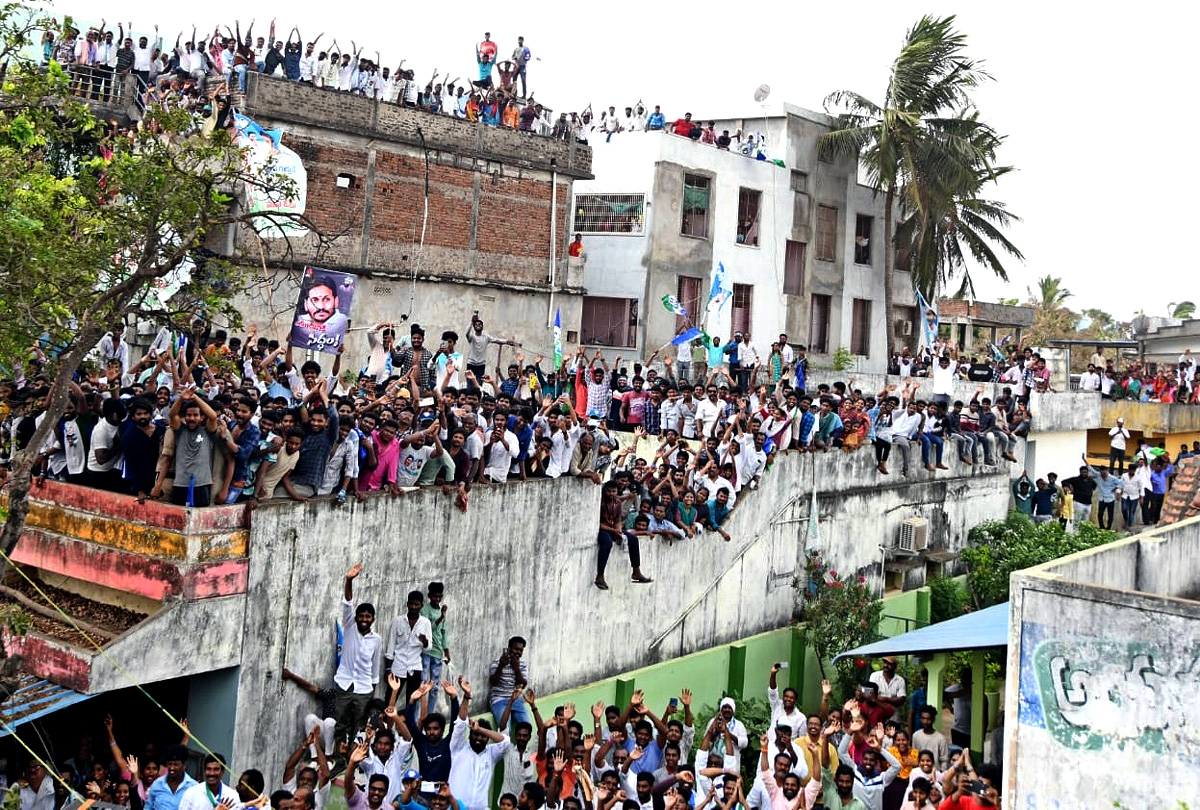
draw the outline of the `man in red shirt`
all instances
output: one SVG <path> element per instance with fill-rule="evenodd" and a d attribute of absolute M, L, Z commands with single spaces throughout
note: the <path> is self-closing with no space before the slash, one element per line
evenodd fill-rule
<path fill-rule="evenodd" d="M 690 112 L 686 112 L 684 117 L 673 122 L 671 126 L 674 134 L 686 137 L 690 137 L 692 126 L 692 116 Z"/>
<path fill-rule="evenodd" d="M 956 789 L 942 801 L 939 810 L 991 810 L 998 807 L 1000 803 L 999 783 L 1000 784 L 999 770 L 990 764 L 980 765 L 978 772 L 972 769 L 968 750 L 964 750 L 960 763 L 956 767 L 958 774 Z"/>
<path fill-rule="evenodd" d="M 581 234 L 576 233 L 574 237 L 574 241 L 569 245 L 569 257 L 578 257 L 582 256 L 583 248 Z"/>

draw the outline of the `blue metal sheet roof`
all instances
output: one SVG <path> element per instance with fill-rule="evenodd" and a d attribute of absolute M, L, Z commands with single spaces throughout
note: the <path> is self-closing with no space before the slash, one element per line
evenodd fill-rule
<path fill-rule="evenodd" d="M 69 689 L 28 674 L 22 679 L 18 688 L 11 697 L 0 703 L 0 719 L 6 725 L 0 726 L 0 738 L 10 734 L 10 730 L 22 724 L 42 717 L 64 708 L 86 700 L 92 696 Z"/>
<path fill-rule="evenodd" d="M 834 660 L 850 656 L 877 657 L 888 655 L 904 655 L 1006 647 L 1008 642 L 1009 603 L 1005 603 L 991 607 L 840 653 Z"/>

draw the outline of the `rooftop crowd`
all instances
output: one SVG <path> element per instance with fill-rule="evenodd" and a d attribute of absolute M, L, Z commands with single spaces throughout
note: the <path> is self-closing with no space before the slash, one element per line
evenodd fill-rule
<path fill-rule="evenodd" d="M 27 760 L 16 785 L 21 810 L 61 810 L 73 793 L 132 810 L 238 810 L 269 805 L 275 810 L 323 810 L 336 786 L 351 810 L 705 810 L 808 810 L 815 807 L 861 810 L 962 810 L 1000 806 L 1000 773 L 994 761 L 974 766 L 957 718 L 947 739 L 941 709 L 927 704 L 924 687 L 909 691 L 895 658 L 885 658 L 844 704 L 833 702 L 830 682 L 822 682 L 820 705 L 801 709 L 797 687 L 781 684 L 783 664 L 771 666 L 766 693 L 771 718 L 748 728 L 733 697 L 722 698 L 711 716 L 697 716 L 691 689 L 679 683 L 658 713 L 640 689 L 621 705 L 546 705 L 533 689 L 539 675 L 526 663 L 527 640 L 514 635 L 486 668 L 486 683 L 452 676 L 447 594 L 442 582 L 408 593 L 406 607 L 381 634 L 372 602 L 356 600 L 361 563 L 348 569 L 336 613 L 345 630 L 341 657 L 331 681 L 313 681 L 284 667 L 280 673 L 285 699 L 309 708 L 300 728 L 280 731 L 296 742 L 276 784 L 268 784 L 259 768 L 227 775 L 223 757 L 196 740 L 193 752 L 185 720 L 182 739 L 149 741 L 139 724 L 107 716 L 102 730 L 85 728 L 59 755 Z"/>
<path fill-rule="evenodd" d="M 280 40 L 273 19 L 266 37 L 254 35 L 254 22 L 242 33 L 239 21 L 204 32 L 178 32 L 172 46 L 155 25 L 153 37 L 143 32 L 135 37 L 133 23 L 118 23 L 115 32 L 105 21 L 84 31 L 67 24 L 61 31 L 45 31 L 42 38 L 42 64 L 54 61 L 68 71 L 76 94 L 99 102 L 135 98 L 139 110 L 157 102 L 198 108 L 219 89 L 223 95 L 245 92 L 247 74 L 258 73 L 327 89 L 492 125 L 549 135 L 553 125 L 543 107 L 528 90 L 528 72 L 535 58 L 520 36 L 506 59 L 487 31 L 475 49 L 474 62 L 464 79 L 434 72 L 426 81 L 402 58 L 395 69 L 382 64 L 380 55 L 352 42 L 345 48 L 334 39 L 327 47 L 318 47 L 325 34 L 306 41 L 295 26 Z"/>

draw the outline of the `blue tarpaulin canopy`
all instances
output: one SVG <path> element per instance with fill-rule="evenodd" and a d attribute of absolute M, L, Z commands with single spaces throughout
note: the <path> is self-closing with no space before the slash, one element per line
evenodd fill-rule
<path fill-rule="evenodd" d="M 0 703 L 0 738 L 9 735 L 12 729 L 24 723 L 38 719 L 66 707 L 86 700 L 93 696 L 75 691 L 30 675 L 23 678 L 18 688 L 11 697 Z"/>
<path fill-rule="evenodd" d="M 991 607 L 840 653 L 834 660 L 850 656 L 877 657 L 888 655 L 912 655 L 1006 647 L 1008 642 L 1009 603 L 1005 602 Z"/>

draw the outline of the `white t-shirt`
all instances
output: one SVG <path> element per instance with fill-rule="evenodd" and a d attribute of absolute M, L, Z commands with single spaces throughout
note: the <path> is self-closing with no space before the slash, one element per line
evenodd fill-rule
<path fill-rule="evenodd" d="M 401 448 L 396 476 L 396 486 L 409 487 L 414 486 L 422 469 L 435 448 L 432 443 L 428 443 L 418 449 L 410 445 L 406 447 Z"/>
<path fill-rule="evenodd" d="M 143 48 L 136 45 L 132 48 L 134 55 L 134 70 L 149 72 L 152 66 L 153 49 L 149 47 Z"/>
<path fill-rule="evenodd" d="M 935 361 L 932 367 L 932 390 L 935 395 L 953 395 L 954 388 L 953 387 L 958 365 L 957 361 L 952 359 L 947 367 L 943 368 L 939 362 Z"/>
<path fill-rule="evenodd" d="M 720 401 L 714 402 L 706 398 L 697 405 L 695 416 L 697 434 L 703 437 L 711 436 L 714 424 L 718 421 L 723 409 Z"/>
<path fill-rule="evenodd" d="M 489 449 L 484 441 L 483 449 L 485 465 L 484 473 L 492 482 L 506 482 L 510 466 L 519 454 L 519 443 L 516 437 L 511 431 L 505 430 L 503 436 L 503 442 L 498 441 L 492 444 Z M 491 434 L 489 433 L 486 439 L 490 440 Z"/>
<path fill-rule="evenodd" d="M 93 429 L 91 445 L 88 455 L 87 468 L 95 472 L 105 472 L 120 468 L 124 456 L 119 452 L 107 462 L 102 464 L 97 460 L 96 449 L 109 449 L 119 442 L 120 426 L 111 424 L 107 419 L 101 419 Z"/>
<path fill-rule="evenodd" d="M 877 685 L 881 697 L 896 698 L 902 698 L 906 696 L 906 684 L 904 678 L 898 674 L 894 674 L 889 684 L 886 680 L 884 671 L 880 670 L 872 673 L 869 677 L 870 682 Z"/>

